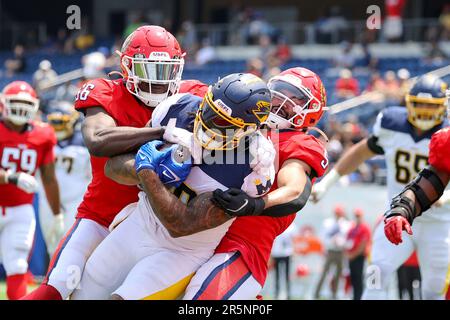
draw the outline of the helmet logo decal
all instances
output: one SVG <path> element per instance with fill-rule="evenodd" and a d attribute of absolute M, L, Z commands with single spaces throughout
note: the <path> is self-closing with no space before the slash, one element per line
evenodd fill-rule
<path fill-rule="evenodd" d="M 170 59 L 170 57 L 169 53 L 165 52 L 157 52 L 153 51 L 155 52 L 151 52 L 149 57 L 150 59 L 152 58 L 156 60 L 163 58 L 164 59 Z"/>
<path fill-rule="evenodd" d="M 271 103 L 261 100 L 256 103 L 256 108 L 252 110 L 253 114 L 258 118 L 260 122 L 265 122 L 269 116 Z"/>
<path fill-rule="evenodd" d="M 232 109 L 225 104 L 221 99 L 218 99 L 214 101 L 214 104 L 226 114 L 230 116 L 232 115 Z"/>

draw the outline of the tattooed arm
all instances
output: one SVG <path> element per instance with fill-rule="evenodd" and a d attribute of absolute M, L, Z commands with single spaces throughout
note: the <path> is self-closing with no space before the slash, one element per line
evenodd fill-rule
<path fill-rule="evenodd" d="M 217 207 L 211 202 L 212 192 L 202 193 L 191 200 L 187 205 L 182 202 L 166 188 L 154 171 L 144 169 L 139 172 L 138 177 L 143 188 L 156 215 L 163 224 L 168 230 L 170 235 L 175 238 L 190 235 L 201 231 L 219 226 L 232 218 L 221 209 Z"/>
<path fill-rule="evenodd" d="M 104 172 L 107 177 L 120 184 L 129 185 L 135 185 L 139 184 L 139 180 L 136 174 L 134 166 L 135 162 L 135 155 L 130 153 L 116 156 L 109 159 L 105 165 Z"/>

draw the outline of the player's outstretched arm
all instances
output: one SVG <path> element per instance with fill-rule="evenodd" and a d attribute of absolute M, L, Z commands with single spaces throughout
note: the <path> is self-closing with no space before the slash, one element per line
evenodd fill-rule
<path fill-rule="evenodd" d="M 312 191 L 311 195 L 314 202 L 318 202 L 324 195 L 328 189 L 338 181 L 340 177 L 347 175 L 354 171 L 365 161 L 371 158 L 377 154 L 369 148 L 369 141 L 367 138 L 354 145 L 348 150 L 343 154 L 334 167 L 321 181 L 314 185 Z"/>
<path fill-rule="evenodd" d="M 400 194 L 393 198 L 390 205 L 390 209 L 385 214 L 385 235 L 392 243 L 397 244 L 402 243 L 402 231 L 405 230 L 411 234 L 411 225 L 416 217 L 420 216 L 424 212 L 429 209 L 431 205 L 437 201 L 442 195 L 446 186 L 450 180 L 450 174 L 430 166 L 420 171 L 417 177 L 407 185 L 405 187 Z"/>
<path fill-rule="evenodd" d="M 262 215 L 276 217 L 281 217 L 295 213 L 302 209 L 306 203 L 310 195 L 311 189 L 311 180 L 309 176 L 311 172 L 311 167 L 304 162 L 297 159 L 290 159 L 284 162 L 277 175 L 277 182 L 278 188 L 262 198 L 253 198 L 246 194 L 243 190 L 237 189 L 230 189 L 226 191 L 216 190 L 213 194 L 213 200 L 228 214 L 232 216 L 249 216 Z"/>
<path fill-rule="evenodd" d="M 143 144 L 151 140 L 162 138 L 164 131 L 163 127 L 154 128 L 146 127 L 142 128 L 126 127 L 118 127 L 113 118 L 108 115 L 101 107 L 94 107 L 86 110 L 86 117 L 82 126 L 82 131 L 85 143 L 91 154 L 98 157 L 110 157 L 121 154 L 135 151 Z"/>
<path fill-rule="evenodd" d="M 135 168 L 135 154 L 130 153 L 126 154 L 115 156 L 109 159 L 106 164 L 104 170 L 106 176 L 111 179 L 120 184 L 129 185 L 135 185 L 139 184 L 139 180 Z"/>
<path fill-rule="evenodd" d="M 55 163 L 51 162 L 40 167 L 41 178 L 47 199 L 50 207 L 54 215 L 57 215 L 61 213 L 61 209 L 60 194 L 59 185 L 56 176 L 55 167 Z"/>
<path fill-rule="evenodd" d="M 201 231 L 219 226 L 231 218 L 231 216 L 227 215 L 223 210 L 215 206 L 211 200 L 212 196 L 212 192 L 207 192 L 199 195 L 194 198 L 186 205 L 167 189 L 153 170 L 144 169 L 138 172 L 139 180 L 157 217 L 168 230 L 172 237 L 178 237 L 187 236 Z"/>

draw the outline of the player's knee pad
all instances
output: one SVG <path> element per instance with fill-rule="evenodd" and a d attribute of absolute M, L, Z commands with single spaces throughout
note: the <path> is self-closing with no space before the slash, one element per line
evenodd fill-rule
<path fill-rule="evenodd" d="M 11 239 L 12 243 L 12 247 L 16 250 L 27 251 L 31 250 L 32 245 L 33 241 L 33 233 L 29 232 L 29 230 L 17 230 L 17 232 L 15 232 L 14 237 Z"/>

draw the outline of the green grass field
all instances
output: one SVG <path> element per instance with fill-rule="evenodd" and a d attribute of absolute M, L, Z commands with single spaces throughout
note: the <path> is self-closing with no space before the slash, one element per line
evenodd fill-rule
<path fill-rule="evenodd" d="M 0 284 L 0 300 L 7 300 L 6 291 L 6 283 L 3 281 L 1 281 Z M 29 285 L 27 291 L 27 292 L 31 292 L 33 290 L 38 286 L 36 285 Z"/>

